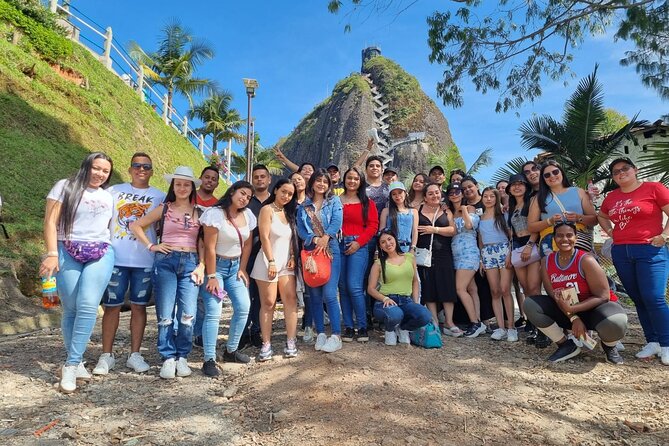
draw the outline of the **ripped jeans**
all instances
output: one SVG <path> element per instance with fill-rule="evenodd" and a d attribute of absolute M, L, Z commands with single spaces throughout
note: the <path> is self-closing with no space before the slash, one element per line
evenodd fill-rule
<path fill-rule="evenodd" d="M 156 253 L 153 271 L 153 284 L 158 324 L 158 330 L 157 349 L 163 360 L 170 358 L 187 358 L 192 348 L 192 339 L 197 307 L 197 299 L 199 288 L 191 278 L 191 274 L 195 269 L 198 263 L 198 257 L 196 253 L 172 251 L 168 254 Z M 175 332 L 172 318 L 174 314 L 178 314 L 180 318 L 176 332 Z"/>

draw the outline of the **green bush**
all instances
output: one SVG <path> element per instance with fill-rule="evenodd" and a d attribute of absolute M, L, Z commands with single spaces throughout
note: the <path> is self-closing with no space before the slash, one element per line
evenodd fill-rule
<path fill-rule="evenodd" d="M 25 15 L 5 0 L 0 0 L 0 19 L 8 22 L 20 29 L 26 36 L 31 45 L 45 60 L 53 62 L 59 61 L 72 55 L 72 42 L 57 33 L 31 18 Z"/>
<path fill-rule="evenodd" d="M 5 0 L 22 13 L 48 28 L 64 36 L 66 35 L 64 29 L 57 22 L 58 15 L 50 11 L 50 10 L 43 6 L 41 0 Z"/>

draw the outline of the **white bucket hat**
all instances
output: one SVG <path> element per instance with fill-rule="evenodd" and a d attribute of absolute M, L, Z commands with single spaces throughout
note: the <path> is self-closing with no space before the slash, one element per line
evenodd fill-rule
<path fill-rule="evenodd" d="M 189 180 L 194 182 L 196 188 L 200 186 L 202 182 L 200 179 L 196 179 L 191 168 L 187 166 L 178 166 L 175 170 L 174 174 L 165 174 L 164 177 L 167 183 L 171 184 L 173 179 L 180 179 Z"/>

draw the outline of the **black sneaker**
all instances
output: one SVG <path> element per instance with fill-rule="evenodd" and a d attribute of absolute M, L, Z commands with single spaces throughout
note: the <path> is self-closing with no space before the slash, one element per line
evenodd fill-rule
<path fill-rule="evenodd" d="M 533 330 L 527 331 L 526 342 L 529 345 L 531 345 L 535 344 L 537 336 L 537 330 L 535 329 L 531 329 Z"/>
<path fill-rule="evenodd" d="M 223 352 L 223 359 L 225 362 L 240 363 L 245 364 L 250 362 L 250 357 L 247 355 L 237 350 L 233 352 L 228 352 L 226 348 Z"/>
<path fill-rule="evenodd" d="M 564 361 L 571 358 L 576 356 L 580 353 L 581 349 L 574 343 L 572 339 L 568 339 L 564 342 L 558 345 L 558 349 L 547 359 L 550 361 L 555 363 Z"/>
<path fill-rule="evenodd" d="M 603 343 L 600 343 L 604 351 L 607 362 L 618 365 L 619 364 L 623 364 L 624 361 L 618 350 L 616 346 L 608 346 Z"/>
<path fill-rule="evenodd" d="M 203 341 L 202 336 L 194 336 L 193 339 L 193 347 L 201 349 L 203 348 Z"/>
<path fill-rule="evenodd" d="M 548 347 L 548 346 L 552 344 L 552 342 L 541 330 L 537 329 L 537 332 L 535 342 L 535 346 L 540 349 L 544 349 Z"/>
<path fill-rule="evenodd" d="M 205 376 L 214 377 L 219 376 L 220 372 L 219 371 L 216 363 L 214 359 L 210 359 L 205 362 L 204 363 L 201 370 Z"/>
<path fill-rule="evenodd" d="M 344 342 L 352 342 L 354 338 L 355 334 L 355 333 L 354 329 L 350 327 L 346 327 L 342 335 L 341 336 L 341 340 Z"/>
<path fill-rule="evenodd" d="M 528 320 L 526 320 L 526 323 L 524 328 L 525 332 L 529 333 L 536 330 L 535 326 Z"/>
<path fill-rule="evenodd" d="M 366 328 L 359 328 L 357 334 L 357 341 L 360 342 L 368 342 L 369 340 L 369 338 L 368 333 Z"/>
<path fill-rule="evenodd" d="M 262 340 L 261 333 L 259 332 L 252 332 L 251 335 L 250 341 L 253 346 L 257 348 L 261 348 L 262 346 Z"/>
<path fill-rule="evenodd" d="M 527 322 L 527 321 L 525 318 L 521 316 L 518 320 L 515 321 L 514 326 L 516 328 L 520 328 L 525 326 Z"/>
<path fill-rule="evenodd" d="M 481 322 L 472 322 L 467 329 L 464 334 L 465 337 L 469 338 L 473 338 L 477 337 L 481 333 L 485 332 L 486 328 L 485 324 Z"/>

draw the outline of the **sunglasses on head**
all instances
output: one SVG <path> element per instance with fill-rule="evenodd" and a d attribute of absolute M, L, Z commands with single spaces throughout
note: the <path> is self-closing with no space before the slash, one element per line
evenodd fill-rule
<path fill-rule="evenodd" d="M 628 165 L 626 165 L 622 167 L 621 168 L 612 170 L 612 175 L 615 176 L 619 175 L 620 173 L 627 172 L 631 169 L 632 169 L 632 166 Z"/>
<path fill-rule="evenodd" d="M 131 162 L 131 167 L 136 169 L 140 169 L 147 170 L 147 171 L 152 170 L 152 164 L 148 163 L 141 163 L 133 162 L 132 164 Z"/>
<path fill-rule="evenodd" d="M 546 179 L 548 179 L 552 176 L 556 176 L 556 177 L 561 173 L 559 169 L 555 169 L 551 171 L 547 171 L 543 173 L 543 177 Z"/>
<path fill-rule="evenodd" d="M 454 189 L 449 191 L 448 191 L 447 195 L 450 196 L 460 195 L 463 192 L 459 189 Z"/>
<path fill-rule="evenodd" d="M 526 175 L 531 174 L 529 173 L 540 171 L 539 166 L 535 165 L 532 166 L 532 167 L 528 169 L 524 169 L 523 172 Z"/>

